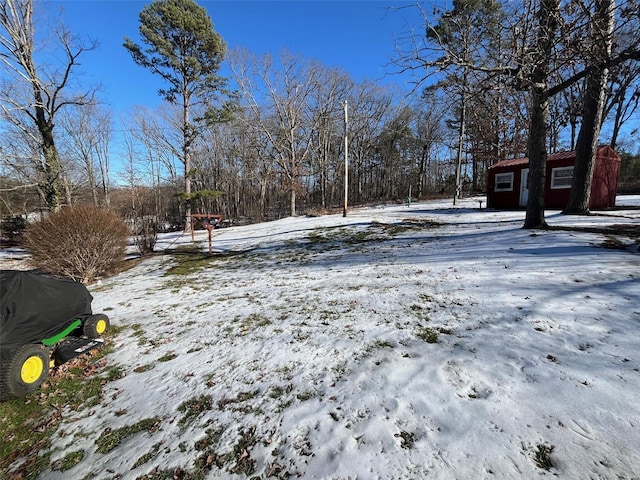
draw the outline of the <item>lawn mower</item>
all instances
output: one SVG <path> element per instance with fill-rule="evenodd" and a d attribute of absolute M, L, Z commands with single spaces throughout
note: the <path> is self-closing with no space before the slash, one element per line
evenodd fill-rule
<path fill-rule="evenodd" d="M 58 366 L 78 356 L 100 348 L 105 341 L 99 337 L 109 330 L 109 318 L 103 314 L 93 314 L 91 307 L 92 297 L 84 285 L 71 280 L 61 279 L 26 271 L 2 270 L 0 274 L 0 401 L 23 397 L 37 389 L 47 378 L 50 368 Z"/>

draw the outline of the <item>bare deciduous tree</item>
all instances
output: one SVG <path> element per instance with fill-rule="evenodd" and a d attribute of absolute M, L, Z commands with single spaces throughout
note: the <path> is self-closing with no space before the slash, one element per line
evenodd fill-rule
<path fill-rule="evenodd" d="M 230 57 L 231 67 L 242 93 L 247 110 L 251 113 L 251 121 L 256 129 L 260 130 L 273 153 L 273 159 L 286 179 L 289 196 L 290 216 L 296 216 L 296 199 L 301 190 L 301 178 L 312 151 L 313 125 L 309 125 L 309 100 L 318 86 L 318 68 L 300 59 L 285 52 L 279 58 L 281 65 L 277 66 L 268 54 L 259 60 L 245 52 L 237 51 Z"/>
<path fill-rule="evenodd" d="M 614 25 L 615 21 L 615 0 L 596 0 L 590 23 L 589 39 L 593 42 L 590 49 L 590 59 L 594 67 L 587 76 L 583 102 L 582 121 L 576 145 L 576 157 L 569 200 L 563 212 L 569 214 L 583 214 L 589 212 L 589 201 L 596 153 L 599 145 L 600 131 L 602 125 L 609 70 L 606 65 L 612 55 Z"/>
<path fill-rule="evenodd" d="M 95 44 L 82 42 L 61 26 L 53 33 L 59 48 L 53 57 L 57 63 L 49 65 L 37 64 L 34 58 L 37 47 L 35 43 L 35 26 L 33 20 L 33 0 L 3 0 L 0 4 L 0 59 L 9 78 L 0 85 L 0 108 L 3 119 L 38 145 L 39 155 L 31 160 L 37 175 L 37 182 L 40 193 L 49 209 L 55 210 L 59 207 L 62 194 L 62 165 L 58 153 L 54 131 L 56 116 L 66 107 L 87 105 L 94 101 L 95 90 L 91 89 L 81 93 L 67 93 L 70 89 L 74 71 L 82 54 L 95 48 Z"/>
<path fill-rule="evenodd" d="M 66 154 L 70 158 L 75 160 L 83 172 L 91 192 L 92 201 L 95 206 L 109 206 L 110 199 L 109 194 L 110 189 L 109 168 L 109 147 L 111 139 L 112 130 L 111 113 L 94 105 L 90 105 L 80 110 L 75 111 L 61 117 L 60 125 L 65 134 L 63 140 Z"/>

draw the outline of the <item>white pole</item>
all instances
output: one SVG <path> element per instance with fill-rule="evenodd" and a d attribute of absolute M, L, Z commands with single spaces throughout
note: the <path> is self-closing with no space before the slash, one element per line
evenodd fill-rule
<path fill-rule="evenodd" d="M 345 164 L 344 179 L 344 198 L 343 217 L 347 217 L 348 201 L 348 134 L 348 107 L 346 99 L 344 105 L 344 160 Z"/>

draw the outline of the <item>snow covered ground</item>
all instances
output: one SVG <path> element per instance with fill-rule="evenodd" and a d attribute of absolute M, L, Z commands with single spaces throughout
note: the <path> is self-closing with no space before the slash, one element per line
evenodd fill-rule
<path fill-rule="evenodd" d="M 92 286 L 94 311 L 107 313 L 120 332 L 115 338 L 116 352 L 106 358 L 125 369 L 123 378 L 106 384 L 103 405 L 68 415 L 54 440 L 52 460 L 82 448 L 85 458 L 70 471 L 45 473 L 45 479 L 184 478 L 435 479 L 530 478 L 553 475 L 569 479 L 640 479 L 640 253 L 634 240 L 575 230 L 522 230 L 524 212 L 480 210 L 476 199 L 466 199 L 454 208 L 449 200 L 351 210 L 348 216 L 302 217 L 214 231 L 214 258 L 205 261 L 167 255 L 147 259 L 131 270 Z M 549 224 L 591 227 L 640 223 L 640 196 L 620 198 L 617 203 L 636 207 L 580 218 L 547 211 Z M 134 426 L 144 431 L 123 437 L 119 446 L 100 450 L 106 436 Z M 157 249 L 191 245 L 191 236 L 165 235 Z M 180 261 L 183 268 L 206 265 L 182 276 L 169 269 Z M 195 234 L 200 250 L 208 251 L 206 231 Z"/>

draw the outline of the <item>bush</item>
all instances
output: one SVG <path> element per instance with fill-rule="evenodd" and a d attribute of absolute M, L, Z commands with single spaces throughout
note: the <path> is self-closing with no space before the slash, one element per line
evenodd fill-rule
<path fill-rule="evenodd" d="M 28 227 L 25 236 L 25 245 L 31 254 L 34 266 L 56 276 L 69 278 L 87 284 L 92 282 L 95 278 L 108 272 L 123 260 L 129 234 L 126 224 L 110 211 L 89 205 L 66 207 Z"/>
<path fill-rule="evenodd" d="M 157 241 L 158 223 L 154 218 L 148 217 L 143 217 L 139 222 L 139 226 L 136 227 L 136 231 L 134 237 L 134 243 L 141 256 L 144 256 L 153 253 Z"/>

